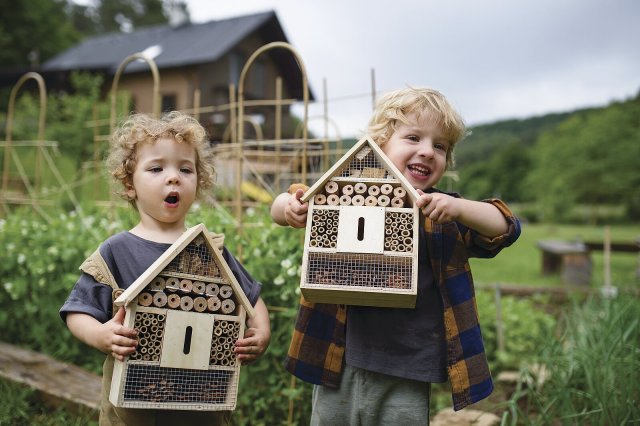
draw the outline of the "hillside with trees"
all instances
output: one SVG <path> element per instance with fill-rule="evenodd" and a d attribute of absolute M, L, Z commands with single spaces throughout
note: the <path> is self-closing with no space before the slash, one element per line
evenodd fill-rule
<path fill-rule="evenodd" d="M 586 209 L 589 222 L 597 221 L 606 212 L 617 211 L 617 220 L 640 220 L 640 121 L 640 94 L 631 99 L 612 103 L 606 107 L 585 109 L 518 120 L 503 121 L 471 128 L 471 133 L 456 149 L 456 167 L 460 178 L 455 187 L 468 198 L 482 198 L 499 196 L 511 202 L 524 203 L 530 206 L 532 220 L 559 221 L 576 221 L 576 210 Z"/>

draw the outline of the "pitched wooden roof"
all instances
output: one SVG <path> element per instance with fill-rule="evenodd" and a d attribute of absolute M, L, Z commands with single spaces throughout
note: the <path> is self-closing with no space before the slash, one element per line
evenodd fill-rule
<path fill-rule="evenodd" d="M 415 189 L 389 159 L 379 146 L 371 139 L 369 135 L 365 135 L 324 174 L 307 190 L 301 199 L 302 202 L 306 202 L 317 192 L 322 189 L 327 182 L 336 175 L 365 147 L 369 147 L 379 161 L 388 171 L 392 175 L 399 180 L 401 184 L 405 189 L 410 197 L 415 201 L 419 196 Z"/>
<path fill-rule="evenodd" d="M 126 306 L 137 298 L 138 294 L 149 285 L 152 280 L 174 259 L 199 235 L 203 236 L 212 254 L 216 259 L 221 273 L 232 288 L 239 302 L 245 309 L 249 317 L 254 316 L 254 309 L 223 257 L 221 252 L 217 247 L 206 228 L 203 224 L 199 224 L 190 228 L 182 234 L 178 240 L 168 249 L 135 281 L 116 299 L 114 303 L 119 306 Z"/>

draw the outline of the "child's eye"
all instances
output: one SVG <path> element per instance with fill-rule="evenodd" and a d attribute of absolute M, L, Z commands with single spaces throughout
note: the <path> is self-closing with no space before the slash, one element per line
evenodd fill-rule
<path fill-rule="evenodd" d="M 437 143 L 433 146 L 437 149 L 443 151 L 447 151 L 447 146 L 445 144 Z"/>
<path fill-rule="evenodd" d="M 153 173 L 157 173 L 162 172 L 162 168 L 158 166 L 154 166 L 154 167 L 149 168 L 149 171 Z"/>
<path fill-rule="evenodd" d="M 419 141 L 419 138 L 417 136 L 413 135 L 410 135 L 406 137 L 408 139 L 415 142 Z"/>
<path fill-rule="evenodd" d="M 194 172 L 193 171 L 191 168 L 184 167 L 180 169 L 181 172 L 186 174 L 190 174 Z"/>

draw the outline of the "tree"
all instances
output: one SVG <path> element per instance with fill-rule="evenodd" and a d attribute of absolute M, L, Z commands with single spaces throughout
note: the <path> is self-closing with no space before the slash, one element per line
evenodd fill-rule
<path fill-rule="evenodd" d="M 533 165 L 528 183 L 530 188 L 535 192 L 540 208 L 547 212 L 547 219 L 563 218 L 572 206 L 579 204 L 592 205 L 623 205 L 631 216 L 637 217 L 640 212 L 640 174 L 637 163 L 640 156 L 640 97 L 626 102 L 615 103 L 606 108 L 575 114 L 553 130 L 546 133 L 538 140 L 533 152 Z"/>
<path fill-rule="evenodd" d="M 66 0 L 38 0 L 22 1 L 0 0 L 0 51 L 0 63 L 3 68 L 35 67 L 41 63 L 74 44 L 81 38 L 81 34 L 76 30 L 68 19 L 67 10 L 68 4 Z"/>
<path fill-rule="evenodd" d="M 140 0 L 97 0 L 90 11 L 95 17 L 99 33 L 115 32 L 122 31 L 130 31 L 140 27 L 148 26 L 158 24 L 164 24 L 169 22 L 170 14 L 174 11 L 182 11 L 187 19 L 189 19 L 188 10 L 186 5 L 183 0 Z"/>

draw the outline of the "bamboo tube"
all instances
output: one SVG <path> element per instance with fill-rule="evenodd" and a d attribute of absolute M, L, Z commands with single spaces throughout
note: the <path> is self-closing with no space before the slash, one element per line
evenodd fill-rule
<path fill-rule="evenodd" d="M 389 205 L 390 201 L 389 197 L 386 195 L 380 195 L 378 198 L 378 206 L 385 207 Z"/>
<path fill-rule="evenodd" d="M 194 281 L 193 284 L 193 292 L 197 294 L 204 294 L 206 289 L 206 285 L 204 282 L 200 281 Z"/>
<path fill-rule="evenodd" d="M 388 195 L 392 193 L 393 191 L 393 186 L 390 184 L 383 184 L 382 186 L 381 184 L 380 190 L 381 194 L 386 195 Z"/>
<path fill-rule="evenodd" d="M 222 327 L 218 325 L 215 327 L 214 328 L 214 335 L 218 336 L 219 338 L 222 335 L 223 331 Z"/>
<path fill-rule="evenodd" d="M 210 283 L 206 285 L 206 289 L 205 292 L 207 296 L 217 296 L 219 293 L 219 287 L 217 284 L 213 283 Z"/>
<path fill-rule="evenodd" d="M 176 294 L 169 294 L 167 300 L 167 305 L 171 308 L 175 309 L 179 307 L 180 305 L 180 298 L 181 297 Z"/>
<path fill-rule="evenodd" d="M 153 297 L 150 293 L 146 292 L 141 292 L 143 293 L 140 293 L 137 299 L 138 300 L 138 304 L 142 306 L 151 306 L 151 305 L 153 301 Z"/>
<path fill-rule="evenodd" d="M 359 182 L 354 185 L 354 190 L 356 194 L 365 194 L 367 191 L 367 185 L 361 182 Z"/>
<path fill-rule="evenodd" d="M 187 279 L 181 279 L 179 285 L 179 290 L 182 292 L 187 293 L 191 292 L 193 287 L 193 283 L 191 280 Z"/>
<path fill-rule="evenodd" d="M 352 204 L 355 206 L 360 206 L 364 205 L 365 201 L 365 199 L 362 195 L 358 194 L 359 195 L 355 195 L 352 199 Z"/>
<path fill-rule="evenodd" d="M 232 313 L 235 309 L 235 303 L 230 299 L 226 299 L 222 301 L 221 311 L 225 314 L 229 314 Z"/>
<path fill-rule="evenodd" d="M 193 299 L 193 307 L 196 312 L 203 312 L 207 309 L 208 305 L 207 300 L 203 297 L 200 296 Z"/>
<path fill-rule="evenodd" d="M 340 201 L 338 196 L 334 194 L 330 194 L 332 195 L 327 196 L 327 204 L 330 205 L 335 206 L 339 205 L 339 203 Z"/>
<path fill-rule="evenodd" d="M 191 311 L 193 308 L 194 303 L 192 298 L 189 296 L 184 296 L 180 298 L 180 309 L 184 311 Z"/>
<path fill-rule="evenodd" d="M 212 296 L 207 299 L 207 303 L 209 311 L 213 312 L 217 312 L 220 309 L 221 303 L 220 299 L 216 296 Z"/>
<path fill-rule="evenodd" d="M 398 197 L 394 197 L 391 202 L 391 206 L 400 208 L 404 206 L 404 201 L 402 198 Z"/>
<path fill-rule="evenodd" d="M 393 193 L 395 197 L 397 197 L 402 198 L 406 196 L 406 191 L 403 187 L 399 186 L 395 188 L 394 187 Z"/>
<path fill-rule="evenodd" d="M 346 206 L 351 205 L 351 201 L 352 201 L 351 197 L 348 195 L 342 195 L 340 198 L 340 205 Z"/>
<path fill-rule="evenodd" d="M 354 189 L 353 185 L 349 184 L 346 184 L 342 189 L 342 194 L 347 195 L 352 195 L 354 191 Z"/>
<path fill-rule="evenodd" d="M 368 189 L 368 194 L 374 196 L 376 196 L 380 194 L 380 187 L 376 185 L 370 185 Z"/>
<path fill-rule="evenodd" d="M 223 285 L 221 286 L 220 287 L 220 296 L 224 298 L 228 298 L 232 296 L 233 292 L 232 287 L 228 285 Z"/>
<path fill-rule="evenodd" d="M 333 181 L 329 181 L 325 186 L 325 192 L 328 194 L 333 194 L 337 192 L 339 188 L 337 183 Z"/>
<path fill-rule="evenodd" d="M 321 193 L 314 195 L 314 200 L 315 204 L 319 205 L 323 205 L 326 204 L 327 200 L 327 197 L 323 194 L 319 194 Z"/>
<path fill-rule="evenodd" d="M 166 280 L 166 283 L 165 288 L 171 291 L 175 291 L 178 290 L 180 281 L 179 279 L 174 277 L 171 277 Z"/>
<path fill-rule="evenodd" d="M 368 206 L 376 206 L 378 201 L 376 196 L 370 195 L 365 198 L 365 205 Z"/>
<path fill-rule="evenodd" d="M 153 291 L 162 290 L 165 288 L 166 282 L 164 278 L 160 276 L 157 276 L 152 282 L 150 285 L 150 290 L 155 290 Z"/>
<path fill-rule="evenodd" d="M 167 303 L 167 296 L 165 293 L 161 292 L 156 292 L 153 297 L 153 305 L 157 307 L 164 307 Z"/>

